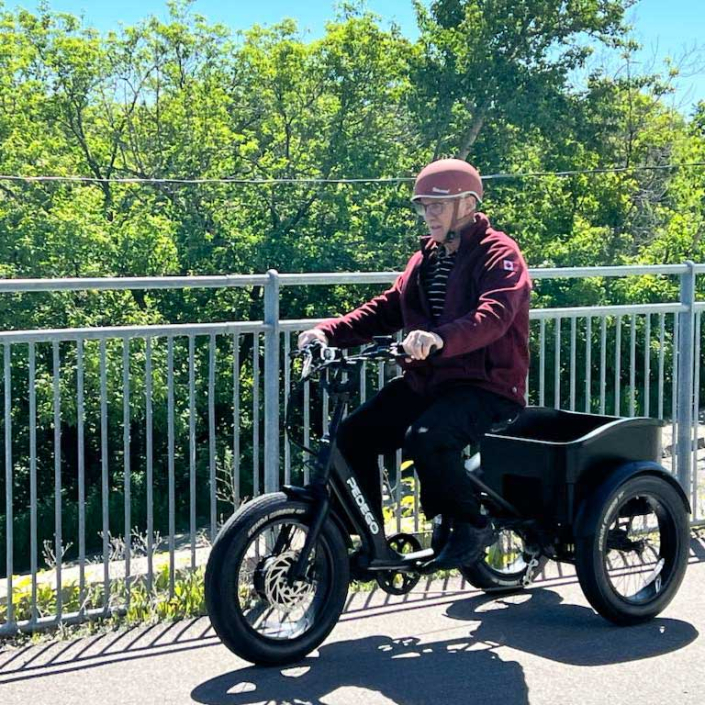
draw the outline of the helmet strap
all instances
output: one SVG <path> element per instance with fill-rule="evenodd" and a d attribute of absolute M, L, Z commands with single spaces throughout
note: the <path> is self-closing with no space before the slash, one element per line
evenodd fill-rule
<path fill-rule="evenodd" d="M 445 246 L 449 244 L 459 236 L 458 229 L 459 220 L 458 215 L 460 204 L 460 199 L 456 199 L 453 205 L 453 215 L 450 228 L 441 244 Z M 477 205 L 470 215 L 474 217 Z M 466 223 L 470 221 L 467 219 Z M 463 225 L 464 228 L 465 223 Z"/>
<path fill-rule="evenodd" d="M 455 199 L 453 205 L 453 216 L 451 222 L 451 229 L 447 232 L 443 241 L 441 245 L 445 246 L 450 244 L 457 238 L 458 234 L 455 229 L 458 219 L 458 214 L 460 202 L 460 199 Z"/>

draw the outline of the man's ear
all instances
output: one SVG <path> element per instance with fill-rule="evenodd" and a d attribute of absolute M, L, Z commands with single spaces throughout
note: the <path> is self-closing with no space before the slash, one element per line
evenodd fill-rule
<path fill-rule="evenodd" d="M 471 195 L 467 195 L 463 200 L 465 201 L 465 213 L 462 215 L 466 216 L 471 214 L 475 212 L 477 205 L 477 201 L 475 197 Z"/>

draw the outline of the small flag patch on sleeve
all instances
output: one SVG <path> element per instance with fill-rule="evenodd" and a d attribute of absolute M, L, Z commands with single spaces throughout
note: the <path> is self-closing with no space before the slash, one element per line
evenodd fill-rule
<path fill-rule="evenodd" d="M 510 260 L 504 260 L 503 263 L 504 270 L 513 271 L 514 269 L 514 265 L 512 261 Z"/>

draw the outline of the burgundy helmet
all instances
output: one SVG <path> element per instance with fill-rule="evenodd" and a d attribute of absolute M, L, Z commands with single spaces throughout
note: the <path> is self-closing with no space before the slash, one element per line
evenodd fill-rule
<path fill-rule="evenodd" d="M 460 159 L 448 158 L 432 162 L 422 169 L 416 178 L 412 202 L 424 198 L 437 199 L 460 198 L 467 195 L 472 195 L 477 199 L 478 203 L 482 201 L 483 193 L 483 187 L 481 178 L 477 170 L 471 165 Z"/>

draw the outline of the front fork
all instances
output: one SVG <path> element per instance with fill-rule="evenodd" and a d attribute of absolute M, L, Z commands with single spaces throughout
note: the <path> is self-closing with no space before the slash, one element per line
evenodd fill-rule
<path fill-rule="evenodd" d="M 304 544 L 296 562 L 290 567 L 287 577 L 287 583 L 291 586 L 294 582 L 304 580 L 309 557 L 324 524 L 328 517 L 330 506 L 330 495 L 325 485 L 316 483 L 304 488 L 300 488 L 285 486 L 283 490 L 289 499 L 300 499 L 311 503 L 313 520 L 306 537 Z"/>

